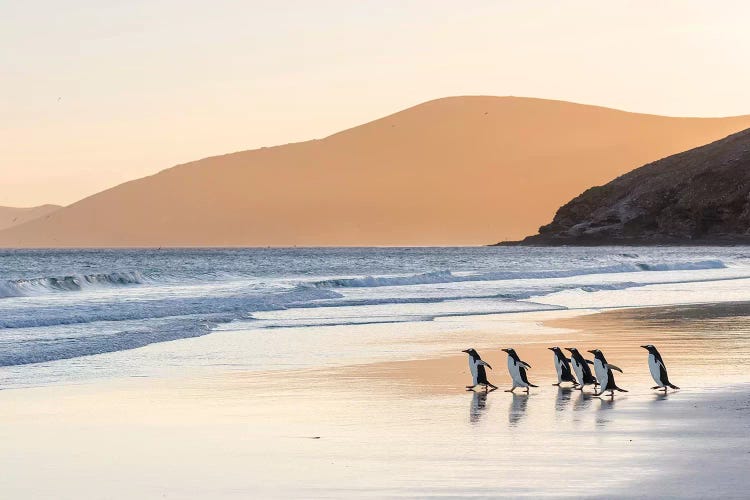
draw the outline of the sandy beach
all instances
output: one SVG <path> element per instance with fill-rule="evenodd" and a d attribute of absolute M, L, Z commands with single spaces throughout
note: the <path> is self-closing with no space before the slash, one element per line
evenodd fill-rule
<path fill-rule="evenodd" d="M 468 317 L 444 320 L 457 322 L 437 341 L 444 351 L 423 359 L 352 364 L 338 367 L 275 372 L 235 369 L 176 377 L 114 378 L 83 384 L 0 390 L 0 468 L 0 495 L 4 498 L 279 498 L 568 496 L 573 497 L 705 497 L 742 498 L 749 484 L 745 471 L 750 467 L 750 377 L 742 371 L 750 359 L 748 339 L 750 304 L 729 304 L 618 310 L 595 314 L 568 311 Z M 617 383 L 631 391 L 609 400 L 555 386 L 549 345 L 571 345 L 601 349 L 624 370 Z M 529 394 L 465 392 L 468 372 L 464 355 L 450 349 L 474 345 L 493 366 L 490 378 L 503 389 L 509 383 L 501 348 L 511 342 L 532 367 L 529 379 L 540 386 Z M 673 381 L 683 388 L 664 397 L 651 389 L 645 351 L 637 346 L 647 340 L 660 346 Z M 176 342 L 190 350 L 233 341 L 225 333 Z M 706 355 L 704 348 L 708 341 L 718 346 Z"/>

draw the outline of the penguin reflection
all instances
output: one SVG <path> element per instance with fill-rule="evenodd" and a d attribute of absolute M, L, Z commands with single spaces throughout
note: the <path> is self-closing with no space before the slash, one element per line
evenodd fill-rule
<path fill-rule="evenodd" d="M 607 411 L 613 409 L 617 401 L 613 398 L 602 398 L 594 397 L 599 400 L 599 406 L 595 408 L 597 409 L 596 422 L 596 426 L 604 426 L 611 421 L 608 415 Z"/>
<path fill-rule="evenodd" d="M 472 399 L 470 407 L 470 423 L 477 424 L 480 420 L 484 414 L 486 410 L 487 399 L 488 393 L 483 391 L 483 392 L 472 391 Z"/>
<path fill-rule="evenodd" d="M 513 393 L 513 397 L 509 409 L 509 424 L 513 426 L 517 425 L 524 418 L 528 403 L 529 395 L 524 393 L 520 394 Z"/>
<path fill-rule="evenodd" d="M 573 389 L 569 387 L 562 387 L 558 386 L 558 390 L 557 395 L 555 406 L 556 411 L 564 411 L 569 405 L 571 401 L 571 397 Z"/>
<path fill-rule="evenodd" d="M 658 403 L 667 400 L 671 393 L 663 392 L 659 391 L 661 392 L 655 393 L 654 398 L 651 403 Z"/>
<path fill-rule="evenodd" d="M 573 404 L 573 411 L 580 411 L 589 408 L 591 404 L 594 397 L 590 394 L 582 391 L 580 391 L 576 399 Z"/>

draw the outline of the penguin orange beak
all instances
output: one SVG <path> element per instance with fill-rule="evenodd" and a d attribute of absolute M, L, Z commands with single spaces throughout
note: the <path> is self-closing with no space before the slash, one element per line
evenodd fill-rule
<path fill-rule="evenodd" d="M 639 346 L 643 348 L 645 349 L 648 349 L 648 346 L 644 345 Z"/>
<path fill-rule="evenodd" d="M 573 348 L 566 348 L 568 347 L 564 348 L 566 350 L 570 352 L 574 351 L 573 350 Z"/>
<path fill-rule="evenodd" d="M 469 351 L 469 349 L 464 349 L 466 350 L 462 350 L 461 352 L 468 353 Z"/>
<path fill-rule="evenodd" d="M 508 350 L 510 349 L 505 348 L 501 349 L 501 350 L 507 353 L 510 351 Z"/>
<path fill-rule="evenodd" d="M 588 350 L 587 352 L 594 354 L 595 354 L 595 350 Z"/>
<path fill-rule="evenodd" d="M 547 349 L 553 351 L 556 349 L 550 347 L 550 348 Z"/>

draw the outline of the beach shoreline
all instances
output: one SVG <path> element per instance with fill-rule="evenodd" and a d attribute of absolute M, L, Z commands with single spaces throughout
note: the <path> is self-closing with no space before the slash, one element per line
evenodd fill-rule
<path fill-rule="evenodd" d="M 673 332 L 691 332 L 710 319 L 699 317 L 677 327 L 663 317 L 681 317 L 681 312 L 666 308 L 650 308 L 651 334 L 659 330 L 670 374 L 683 388 L 665 397 L 652 390 L 645 359 L 630 322 L 645 315 L 643 310 L 612 311 L 590 315 L 539 313 L 470 318 L 461 336 L 472 337 L 470 325 L 492 330 L 505 321 L 513 331 L 525 317 L 531 333 L 526 340 L 513 339 L 520 354 L 534 366 L 529 375 L 540 387 L 526 394 L 465 392 L 468 373 L 465 355 L 431 355 L 427 359 L 369 363 L 285 372 L 225 371 L 209 376 L 113 379 L 78 385 L 36 387 L 0 391 L 0 438 L 4 443 L 0 464 L 7 473 L 0 480 L 2 497 L 73 498 L 150 498 L 165 495 L 172 498 L 303 497 L 481 496 L 692 497 L 712 496 L 739 497 L 749 483 L 742 472 L 750 463 L 747 440 L 750 387 L 749 380 L 730 376 L 700 382 L 701 365 L 687 370 L 682 363 L 694 359 L 691 349 L 672 349 L 685 340 Z M 611 399 L 550 386 L 555 381 L 548 344 L 554 340 L 602 347 L 625 371 L 617 380 L 631 391 Z M 512 339 L 498 334 L 495 346 L 484 337 L 483 352 L 494 367 L 490 374 L 502 389 L 507 382 L 504 361 L 496 349 Z M 745 304 L 726 311 L 740 318 Z M 205 346 L 213 341 L 209 335 L 195 341 Z M 615 339 L 602 338 L 614 329 L 621 334 Z M 521 466 L 533 462 L 535 474 Z M 472 442 L 483 451 L 476 457 Z M 705 310 L 724 306 L 700 306 Z"/>

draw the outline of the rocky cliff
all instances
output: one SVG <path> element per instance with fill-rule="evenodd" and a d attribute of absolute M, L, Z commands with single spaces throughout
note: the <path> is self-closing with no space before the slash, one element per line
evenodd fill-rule
<path fill-rule="evenodd" d="M 718 141 L 653 162 L 623 175 L 604 185 L 590 188 L 558 210 L 552 222 L 540 228 L 538 235 L 527 237 L 521 244 L 557 245 L 680 244 L 717 244 L 750 243 L 750 128 Z"/>

